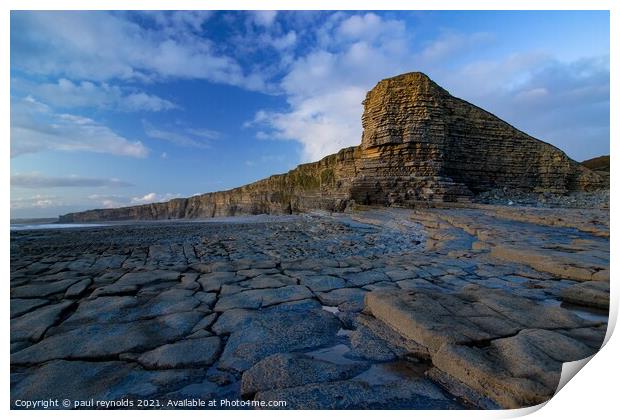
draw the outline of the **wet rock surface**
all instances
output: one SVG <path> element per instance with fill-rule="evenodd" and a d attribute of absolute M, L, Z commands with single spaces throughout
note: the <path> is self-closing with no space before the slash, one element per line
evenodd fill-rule
<path fill-rule="evenodd" d="M 287 401 L 287 408 L 383 408 L 428 409 L 520 407 L 539 403 L 553 396 L 563 362 L 587 357 L 598 350 L 605 335 L 609 297 L 609 215 L 605 210 L 530 209 L 481 205 L 464 208 L 417 210 L 373 209 L 347 214 L 316 214 L 280 217 L 266 216 L 208 221 L 113 224 L 103 227 L 11 232 L 11 399 L 156 399 L 163 402 L 189 398 Z"/>

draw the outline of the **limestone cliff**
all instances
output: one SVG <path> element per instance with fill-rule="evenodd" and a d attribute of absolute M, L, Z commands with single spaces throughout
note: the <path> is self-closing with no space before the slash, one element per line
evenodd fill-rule
<path fill-rule="evenodd" d="M 599 188 L 602 179 L 598 175 L 569 158 L 560 150 L 520 131 L 493 115 L 465 101 L 452 96 L 422 73 L 408 73 L 380 81 L 366 96 L 362 118 L 363 132 L 361 146 L 346 148 L 315 163 L 303 164 L 285 174 L 276 175 L 238 188 L 160 203 L 112 209 L 93 210 L 60 216 L 60 222 L 81 222 L 130 219 L 147 220 L 207 217 L 265 213 L 278 214 L 300 212 L 312 209 L 343 211 L 349 203 L 413 206 L 419 203 L 466 200 L 474 193 L 500 187 L 530 191 L 549 191 L 558 193 Z"/>

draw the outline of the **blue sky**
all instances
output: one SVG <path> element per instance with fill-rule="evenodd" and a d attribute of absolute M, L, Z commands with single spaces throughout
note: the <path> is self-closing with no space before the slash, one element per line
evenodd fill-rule
<path fill-rule="evenodd" d="M 409 71 L 423 71 L 450 92 L 488 110 L 531 135 L 560 147 L 577 161 L 609 152 L 609 13 L 576 11 L 488 12 L 473 11 L 337 12 L 22 12 L 11 12 L 11 217 L 47 217 L 78 210 L 140 204 L 235 187 L 277 173 L 360 142 L 363 95 L 381 79 Z"/>

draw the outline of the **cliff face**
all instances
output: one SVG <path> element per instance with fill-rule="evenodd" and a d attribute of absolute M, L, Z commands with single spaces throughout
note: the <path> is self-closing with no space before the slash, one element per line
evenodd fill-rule
<path fill-rule="evenodd" d="M 569 158 L 560 150 L 520 131 L 491 114 L 467 102 L 452 96 L 422 73 L 407 73 L 378 83 L 367 95 L 364 103 L 362 144 L 357 147 L 346 148 L 315 163 L 303 164 L 285 174 L 277 175 L 234 189 L 160 203 L 114 209 L 93 210 L 60 216 L 60 222 L 84 222 L 108 220 L 147 220 L 208 217 L 266 213 L 283 214 L 318 209 L 341 211 L 350 203 L 414 206 L 421 202 L 466 200 L 474 193 L 500 187 L 533 191 L 561 192 L 594 189 L 601 185 L 601 177 Z"/>
<path fill-rule="evenodd" d="M 64 223 L 115 220 L 154 220 L 188 218 L 200 218 L 254 214 L 288 214 L 306 211 L 312 209 L 323 209 L 333 211 L 343 211 L 350 199 L 351 180 L 357 176 L 357 164 L 359 160 L 359 148 L 353 147 L 344 149 L 317 162 L 301 165 L 285 174 L 277 175 L 231 190 L 204 194 L 187 198 L 174 199 L 167 202 L 111 209 L 99 209 L 61 215 L 58 222 Z"/>
<path fill-rule="evenodd" d="M 379 159 L 389 150 L 401 145 L 412 154 L 403 161 L 412 163 L 406 166 L 418 174 L 437 173 L 449 178 L 475 192 L 501 187 L 534 191 L 538 190 L 562 193 L 567 191 L 595 188 L 600 182 L 599 177 L 569 158 L 560 150 L 520 131 L 493 115 L 465 101 L 452 96 L 422 73 L 409 73 L 379 82 L 377 86 L 367 94 L 362 120 L 364 131 L 361 148 L 368 154 L 371 150 Z"/>

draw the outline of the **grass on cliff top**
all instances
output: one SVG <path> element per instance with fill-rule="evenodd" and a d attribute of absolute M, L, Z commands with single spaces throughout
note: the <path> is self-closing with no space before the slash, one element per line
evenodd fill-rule
<path fill-rule="evenodd" d="M 592 170 L 597 171 L 601 171 L 610 172 L 610 155 L 605 155 L 589 159 L 581 162 L 582 165 Z"/>

